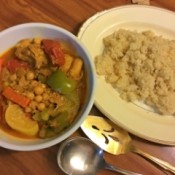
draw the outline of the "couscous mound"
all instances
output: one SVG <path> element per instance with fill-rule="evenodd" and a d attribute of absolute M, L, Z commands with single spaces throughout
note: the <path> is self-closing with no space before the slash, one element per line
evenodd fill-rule
<path fill-rule="evenodd" d="M 175 114 L 175 49 L 175 40 L 166 39 L 161 36 L 156 36 L 152 31 L 146 31 L 140 32 L 121 29 L 104 38 L 104 50 L 102 54 L 97 56 L 95 59 L 97 74 L 105 76 L 106 82 L 110 83 L 120 94 L 121 98 L 127 101 L 133 102 L 136 101 L 142 101 L 148 105 L 152 106 L 158 113 L 166 115 L 171 115 Z"/>

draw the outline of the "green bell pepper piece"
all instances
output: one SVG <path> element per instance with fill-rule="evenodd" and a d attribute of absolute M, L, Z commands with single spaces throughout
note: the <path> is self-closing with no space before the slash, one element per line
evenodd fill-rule
<path fill-rule="evenodd" d="M 63 94 L 68 94 L 75 90 L 77 84 L 75 83 L 77 82 L 72 79 L 67 77 L 65 73 L 60 70 L 57 70 L 54 72 L 48 77 L 46 82 L 53 90 L 58 91 Z"/>

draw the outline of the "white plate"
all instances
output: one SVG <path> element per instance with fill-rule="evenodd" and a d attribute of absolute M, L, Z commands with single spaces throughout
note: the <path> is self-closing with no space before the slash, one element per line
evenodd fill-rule
<path fill-rule="evenodd" d="M 93 59 L 97 55 L 102 53 L 103 47 L 102 39 L 116 30 L 120 28 L 128 29 L 140 31 L 145 30 L 150 30 L 154 31 L 157 35 L 161 34 L 165 37 L 172 39 L 175 39 L 175 13 L 164 9 L 148 6 L 131 5 L 127 6 L 123 6 L 107 10 L 96 14 L 86 21 L 82 26 L 78 34 L 78 38 L 82 41 L 89 51 Z M 95 96 L 95 104 L 99 109 L 103 113 L 111 120 L 115 123 L 132 133 L 142 138 L 158 143 L 169 145 L 175 145 L 175 116 L 162 116 L 149 110 L 144 106 L 126 102 L 120 98 L 118 94 L 110 85 L 105 82 L 103 77 L 97 77 L 97 90 Z"/>

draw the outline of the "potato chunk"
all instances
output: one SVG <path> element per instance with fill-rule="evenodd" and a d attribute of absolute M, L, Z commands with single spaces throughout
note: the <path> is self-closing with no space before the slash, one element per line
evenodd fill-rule
<path fill-rule="evenodd" d="M 83 63 L 81 59 L 80 58 L 76 58 L 73 63 L 69 72 L 71 77 L 76 80 L 79 80 L 81 78 L 82 74 L 82 69 Z"/>
<path fill-rule="evenodd" d="M 11 106 L 10 104 L 5 113 L 5 119 L 8 125 L 13 129 L 19 132 L 29 136 L 33 136 L 37 134 L 39 130 L 39 127 L 37 122 L 33 120 L 26 116 L 22 109 L 17 105 L 16 104 L 12 104 Z"/>

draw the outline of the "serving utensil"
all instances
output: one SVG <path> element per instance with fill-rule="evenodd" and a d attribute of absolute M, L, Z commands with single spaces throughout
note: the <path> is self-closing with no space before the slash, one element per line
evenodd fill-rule
<path fill-rule="evenodd" d="M 127 131 L 124 130 L 113 123 L 109 120 L 98 116 L 88 116 L 83 123 L 82 122 L 81 128 L 84 132 L 90 139 L 104 150 L 110 153 L 115 155 L 124 154 L 128 152 L 132 152 L 142 156 L 143 157 L 149 160 L 166 170 L 174 174 L 175 174 L 175 166 L 174 166 L 167 162 L 159 159 L 139 149 L 135 146 L 132 144 L 132 140 Z"/>
<path fill-rule="evenodd" d="M 100 169 L 106 169 L 117 172 L 124 175 L 142 175 L 138 173 L 136 173 L 115 167 L 105 162 L 104 158 L 103 157 L 103 149 L 102 149 L 95 144 L 90 140 L 86 138 L 80 137 L 75 137 L 62 143 L 58 151 L 57 160 L 59 166 L 62 170 L 64 172 L 67 174 L 76 175 L 93 175 L 97 173 Z"/>

